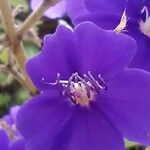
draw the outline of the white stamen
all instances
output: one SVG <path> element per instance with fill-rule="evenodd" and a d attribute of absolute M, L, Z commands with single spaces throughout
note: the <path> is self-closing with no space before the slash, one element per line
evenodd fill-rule
<path fill-rule="evenodd" d="M 141 12 L 142 13 L 146 12 L 144 13 L 146 13 L 146 18 L 145 23 L 142 19 L 139 23 L 140 27 L 140 29 L 142 32 L 144 34 L 149 37 L 150 37 L 150 18 L 148 10 L 149 9 L 145 6 L 144 6 Z"/>
<path fill-rule="evenodd" d="M 118 34 L 119 33 L 123 31 L 124 31 L 125 27 L 126 27 L 128 19 L 127 18 L 126 13 L 126 9 L 125 9 L 120 20 L 120 22 L 116 28 L 115 27 L 114 32 Z"/>

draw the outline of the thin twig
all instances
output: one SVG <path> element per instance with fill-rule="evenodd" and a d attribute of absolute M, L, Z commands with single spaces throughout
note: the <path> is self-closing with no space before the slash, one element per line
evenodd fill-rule
<path fill-rule="evenodd" d="M 2 45 L 0 45 L 0 55 L 4 49 L 4 46 Z"/>
<path fill-rule="evenodd" d="M 11 46 L 14 47 L 14 45 L 17 45 L 20 41 L 24 35 L 24 34 L 28 32 L 36 22 L 37 21 L 41 18 L 44 12 L 49 8 L 55 5 L 60 1 L 62 0 L 45 0 L 36 10 L 32 12 L 22 25 L 18 28 L 16 32 L 17 32 L 17 37 L 19 38 L 15 39 L 14 40 Z M 5 40 L 5 45 L 8 46 L 9 46 L 8 42 L 6 41 L 8 40 Z M 6 38 L 6 36 L 4 37 Z"/>
<path fill-rule="evenodd" d="M 3 64 L 0 64 L 0 71 L 7 72 L 7 66 Z"/>
<path fill-rule="evenodd" d="M 12 16 L 11 15 L 11 11 L 8 0 L 0 0 L 1 5 L 0 6 L 1 13 L 2 19 L 6 33 L 7 34 L 6 39 L 8 39 L 9 43 L 10 49 L 12 49 L 17 61 L 20 66 L 20 68 L 24 75 L 26 80 L 25 79 L 26 84 L 24 84 L 29 91 L 34 95 L 36 92 L 36 90 L 26 73 L 25 68 L 25 64 L 26 58 L 24 52 L 22 43 L 20 42 L 24 34 L 29 31 L 29 30 L 37 20 L 41 19 L 40 18 L 43 14 L 48 8 L 53 6 L 61 0 L 44 0 L 43 2 L 36 11 L 32 12 L 30 16 L 26 19 L 22 26 L 20 26 L 16 33 L 15 27 Z M 7 45 L 7 43 L 4 44 Z"/>
<path fill-rule="evenodd" d="M 7 0 L 0 0 L 0 8 L 2 19 L 3 24 L 5 31 L 7 35 L 7 38 L 11 46 L 10 49 L 14 51 L 13 52 L 17 61 L 19 65 L 20 69 L 25 77 L 25 80 L 21 82 L 25 82 L 26 83 L 22 85 L 25 85 L 28 90 L 29 90 L 32 95 L 36 94 L 36 89 L 33 85 L 31 81 L 27 75 L 25 69 L 26 56 L 25 56 L 23 47 L 21 42 L 19 42 L 18 37 L 16 33 L 15 27 L 12 16 L 11 15 L 11 9 L 9 5 L 9 1 Z M 17 44 L 14 45 L 14 41 L 18 41 Z"/>
<path fill-rule="evenodd" d="M 25 9 L 24 6 L 20 5 L 18 6 L 12 11 L 12 15 L 14 18 L 21 12 Z"/>
<path fill-rule="evenodd" d="M 26 85 L 27 83 L 25 81 L 25 79 L 23 75 L 16 69 L 13 67 L 9 65 L 0 64 L 0 72 L 11 73 L 16 80 L 25 87 L 28 85 Z"/>
<path fill-rule="evenodd" d="M 34 25 L 32 24 L 36 24 L 34 23 L 39 20 L 47 9 L 55 5 L 62 0 L 44 0 L 41 4 L 36 10 L 32 12 L 30 16 L 26 19 L 24 23 L 18 28 L 17 33 L 18 37 L 21 38 L 22 38 L 23 35 L 28 31 L 29 31 L 29 29 Z"/>

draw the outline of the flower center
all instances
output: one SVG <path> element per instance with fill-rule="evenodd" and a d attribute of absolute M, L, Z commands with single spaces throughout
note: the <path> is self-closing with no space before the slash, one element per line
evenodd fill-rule
<path fill-rule="evenodd" d="M 150 16 L 148 10 L 149 9 L 145 6 L 144 6 L 141 12 L 142 14 L 145 13 L 146 13 L 146 17 L 145 21 L 141 20 L 139 24 L 140 25 L 140 29 L 142 32 L 144 34 L 149 37 L 150 37 Z"/>
<path fill-rule="evenodd" d="M 45 79 L 43 77 L 42 80 L 45 84 L 53 85 L 57 85 L 61 86 L 63 90 L 61 91 L 62 95 L 70 99 L 73 104 L 78 104 L 82 106 L 89 106 L 90 102 L 94 100 L 96 95 L 103 90 L 105 90 L 107 89 L 106 84 L 104 80 L 99 73 L 99 76 L 98 74 L 99 82 L 93 77 L 90 71 L 89 70 L 88 74 L 83 74 L 83 78 L 78 75 L 78 73 L 73 73 L 69 80 L 60 80 L 60 76 L 59 72 L 57 75 L 57 79 L 56 82 L 52 83 L 47 83 L 43 80 Z"/>

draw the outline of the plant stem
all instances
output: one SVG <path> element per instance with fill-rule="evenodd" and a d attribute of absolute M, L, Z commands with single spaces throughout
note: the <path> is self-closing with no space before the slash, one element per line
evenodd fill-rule
<path fill-rule="evenodd" d="M 31 13 L 31 14 L 19 28 L 17 31 L 18 38 L 19 36 L 20 38 L 21 39 L 24 34 L 28 31 L 29 31 L 29 30 L 37 20 L 39 20 L 47 9 L 57 4 L 60 0 L 43 0 L 43 1 L 39 7 L 34 11 Z"/>
<path fill-rule="evenodd" d="M 15 57 L 25 78 L 25 80 L 20 82 L 29 90 L 32 95 L 35 95 L 37 92 L 36 88 L 34 86 L 26 73 L 25 68 L 26 57 L 24 51 L 23 46 L 21 42 L 21 40 L 25 33 L 27 33 L 32 26 L 33 26 L 36 21 L 40 19 L 43 14 L 48 8 L 53 6 L 61 0 L 44 0 L 37 10 L 33 11 L 30 16 L 26 19 L 24 23 L 19 27 L 17 31 L 16 31 L 13 19 L 11 15 L 11 11 L 8 0 L 0 0 L 0 7 L 2 18 L 2 20 L 5 30 L 7 36 L 6 37 L 6 42 L 8 39 L 8 45 L 7 42 L 5 44 L 9 46 L 10 50 L 12 50 Z"/>
<path fill-rule="evenodd" d="M 37 91 L 35 87 L 33 85 L 31 81 L 26 73 L 25 68 L 26 57 L 24 51 L 23 46 L 21 42 L 18 41 L 21 41 L 18 38 L 15 27 L 13 19 L 11 15 L 11 10 L 8 0 L 0 0 L 0 8 L 2 19 L 3 24 L 5 31 L 7 35 L 7 39 L 10 45 L 11 45 L 10 50 L 12 50 L 19 65 L 20 69 L 23 74 L 25 78 L 25 80 L 22 80 L 23 87 L 24 86 L 29 90 L 32 95 L 35 95 Z M 14 41 L 17 41 L 19 42 L 17 42 L 14 45 Z"/>
<path fill-rule="evenodd" d="M 39 20 L 47 9 L 55 5 L 60 1 L 62 0 L 44 0 L 40 6 L 34 11 L 32 12 L 22 25 L 18 28 L 16 32 L 17 32 L 17 37 L 19 38 L 15 39 L 14 39 L 13 43 L 12 43 L 13 45 L 11 46 L 17 45 L 20 41 L 24 35 L 26 33 L 30 30 L 35 23 L 35 22 Z M 6 41 L 5 44 L 7 46 L 10 44 L 6 42 L 8 41 L 4 40 Z M 6 37 L 4 38 L 6 39 Z"/>

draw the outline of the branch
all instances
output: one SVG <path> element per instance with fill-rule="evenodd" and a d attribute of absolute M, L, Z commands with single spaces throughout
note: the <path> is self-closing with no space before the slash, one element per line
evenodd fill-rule
<path fill-rule="evenodd" d="M 55 5 L 62 0 L 44 0 L 40 6 L 34 11 L 31 13 L 31 14 L 19 28 L 17 31 L 17 34 L 20 39 L 21 39 L 24 34 L 28 31 L 29 31 L 29 29 L 34 25 L 32 24 L 36 24 L 34 23 L 39 20 L 47 9 L 54 6 Z"/>
<path fill-rule="evenodd" d="M 27 33 L 32 27 L 35 23 L 35 22 L 39 20 L 47 9 L 54 6 L 55 5 L 62 0 L 44 0 L 40 6 L 34 11 L 32 12 L 22 25 L 18 28 L 16 32 L 17 32 L 17 39 L 13 39 L 15 40 L 11 43 L 12 45 L 10 46 L 14 47 L 14 45 L 17 45 L 21 40 L 25 33 Z M 5 40 L 6 41 L 5 44 L 7 46 L 10 44 Z M 6 35 L 5 38 L 6 40 Z"/>
<path fill-rule="evenodd" d="M 26 84 L 25 79 L 24 76 L 16 69 L 18 68 L 14 68 L 16 67 L 10 65 L 0 64 L 0 72 L 11 73 L 16 80 L 25 87 L 27 87 L 27 82 Z"/>
<path fill-rule="evenodd" d="M 3 45 L 0 45 L 0 55 L 2 51 L 3 51 L 4 47 Z"/>
<path fill-rule="evenodd" d="M 7 69 L 6 65 L 2 64 L 0 64 L 0 71 L 7 72 Z"/>
<path fill-rule="evenodd" d="M 8 73 L 11 73 L 21 84 L 25 84 L 21 82 L 23 81 L 21 80 L 25 80 L 23 76 L 18 72 L 14 70 L 11 66 L 2 64 L 0 64 L 0 71 Z"/>
<path fill-rule="evenodd" d="M 12 16 L 11 15 L 11 11 L 8 0 L 0 0 L 0 8 L 2 19 L 3 24 L 5 31 L 7 35 L 7 38 L 10 44 L 11 45 L 10 50 L 13 50 L 13 52 L 21 70 L 25 78 L 25 80 L 21 82 L 25 82 L 25 84 L 23 84 L 30 92 L 31 94 L 35 95 L 36 93 L 36 89 L 33 85 L 31 81 L 26 73 L 25 68 L 26 57 L 24 53 L 23 47 L 21 42 L 19 42 L 17 34 L 15 28 L 15 27 Z M 18 41 L 15 45 L 14 42 L 14 41 Z"/>
<path fill-rule="evenodd" d="M 37 91 L 36 90 L 25 71 L 25 66 L 26 58 L 24 52 L 22 43 L 20 42 L 24 34 L 29 31 L 29 30 L 37 20 L 39 20 L 43 14 L 48 8 L 53 6 L 61 0 L 44 0 L 37 10 L 36 10 L 33 12 L 31 14 L 25 21 L 22 26 L 20 26 L 16 33 L 15 27 L 12 16 L 11 15 L 11 10 L 9 5 L 8 0 L 0 0 L 0 7 L 2 18 L 2 19 L 7 36 L 6 37 L 6 41 L 8 40 L 9 43 L 6 42 L 5 45 L 10 47 L 10 49 L 12 49 L 20 68 L 23 73 L 25 77 L 25 81 L 22 81 L 24 86 L 30 91 L 32 95 L 36 94 Z"/>

